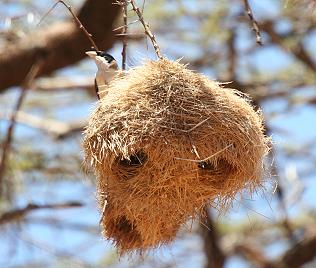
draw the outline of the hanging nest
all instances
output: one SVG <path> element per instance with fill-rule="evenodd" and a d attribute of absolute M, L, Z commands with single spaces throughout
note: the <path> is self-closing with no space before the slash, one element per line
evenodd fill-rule
<path fill-rule="evenodd" d="M 107 238 L 113 240 L 121 253 L 157 247 L 173 240 L 179 228 L 190 218 L 194 218 L 199 215 L 207 203 L 216 204 L 219 209 L 226 208 L 241 190 L 246 189 L 252 191 L 261 184 L 264 157 L 268 151 L 269 140 L 264 133 L 261 113 L 256 112 L 245 97 L 235 90 L 222 88 L 219 84 L 189 70 L 180 62 L 165 60 L 151 61 L 139 67 L 132 69 L 123 77 L 118 77 L 109 85 L 107 96 L 100 101 L 91 116 L 83 143 L 86 161 L 94 168 L 98 183 L 98 196 L 100 207 L 103 211 L 102 221 L 103 235 Z"/>

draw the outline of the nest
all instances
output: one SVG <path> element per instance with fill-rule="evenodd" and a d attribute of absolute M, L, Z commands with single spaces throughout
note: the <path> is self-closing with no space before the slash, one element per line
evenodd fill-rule
<path fill-rule="evenodd" d="M 121 253 L 157 247 L 173 240 L 179 228 L 190 218 L 194 218 L 201 213 L 207 203 L 216 204 L 219 209 L 226 208 L 242 189 L 252 190 L 261 185 L 263 166 L 263 159 L 267 152 L 269 139 L 265 136 L 261 113 L 255 111 L 245 96 L 235 90 L 222 88 L 219 84 L 189 70 L 180 62 L 165 60 L 151 61 L 139 67 L 132 69 L 123 77 L 117 77 L 109 86 L 107 96 L 100 101 L 91 116 L 83 142 L 86 160 L 94 169 L 98 183 L 98 200 L 104 215 L 101 220 L 104 237 L 113 240 Z"/>

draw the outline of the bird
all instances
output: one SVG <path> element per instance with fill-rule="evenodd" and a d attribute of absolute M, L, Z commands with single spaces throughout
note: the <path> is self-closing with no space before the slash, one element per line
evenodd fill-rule
<path fill-rule="evenodd" d="M 117 74 L 119 69 L 116 61 L 114 57 L 104 51 L 98 51 L 92 50 L 94 51 L 87 51 L 86 53 L 89 57 L 93 59 L 96 64 L 98 69 L 96 74 L 95 83 L 95 88 L 97 96 L 99 100 L 106 96 L 107 92 L 106 93 L 106 88 L 108 85 L 113 79 Z"/>

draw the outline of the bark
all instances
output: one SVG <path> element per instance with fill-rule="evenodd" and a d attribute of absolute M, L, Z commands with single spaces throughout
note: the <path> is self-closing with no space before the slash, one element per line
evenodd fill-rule
<path fill-rule="evenodd" d="M 201 224 L 201 234 L 204 241 L 204 250 L 206 257 L 206 263 L 205 268 L 223 268 L 225 263 L 225 259 L 226 257 L 220 246 L 220 238 L 218 233 L 216 229 L 216 225 L 213 220 L 211 213 L 206 207 L 204 211 L 205 213 L 205 220 L 204 224 Z"/>
<path fill-rule="evenodd" d="M 289 267 L 294 268 L 298 268 L 311 261 L 315 258 L 316 254 L 316 234 L 314 234 L 300 242 L 295 245 L 290 249 L 276 262 L 275 263 L 275 267 L 281 268 L 285 268 Z"/>
<path fill-rule="evenodd" d="M 78 27 L 75 22 L 70 21 L 54 24 L 44 29 L 38 30 L 8 47 L 4 50 L 0 52 L 0 92 L 11 86 L 17 86 L 21 84 L 36 59 L 40 55 L 45 55 L 45 61 L 44 68 L 39 72 L 38 76 L 47 75 L 58 69 L 75 63 L 85 57 L 84 52 L 90 49 L 91 46 L 86 37 Z M 100 49 L 105 50 L 110 48 L 113 44 L 115 40 L 115 36 L 112 30 L 112 25 L 119 12 L 119 7 L 112 4 L 112 1 L 98 0 L 87 0 L 78 13 L 78 17 L 82 23 L 93 36 L 94 40 Z M 64 12 L 68 12 L 66 8 Z"/>

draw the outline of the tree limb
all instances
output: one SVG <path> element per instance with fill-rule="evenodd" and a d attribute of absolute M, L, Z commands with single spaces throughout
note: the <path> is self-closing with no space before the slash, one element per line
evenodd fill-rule
<path fill-rule="evenodd" d="M 44 29 L 40 29 L 31 34 L 1 51 L 0 52 L 0 92 L 11 86 L 16 86 L 21 84 L 31 66 L 40 52 L 47 54 L 47 59 L 45 60 L 44 67 L 38 75 L 39 76 L 49 74 L 58 69 L 75 63 L 85 57 L 84 52 L 90 48 L 90 43 L 78 27 L 74 22 L 63 22 L 54 24 Z M 113 44 L 115 40 L 115 35 L 112 30 L 112 25 L 119 12 L 119 7 L 112 4 L 112 1 L 97 0 L 87 0 L 78 13 L 78 17 L 82 23 L 92 35 L 97 45 L 104 50 L 109 49 Z"/>
<path fill-rule="evenodd" d="M 302 265 L 311 261 L 315 258 L 316 254 L 316 234 L 306 238 L 288 250 L 279 260 L 274 263 L 275 267 L 282 268 L 290 267 L 293 268 L 297 268 L 302 267 Z"/>
<path fill-rule="evenodd" d="M 285 38 L 283 37 L 275 31 L 274 26 L 274 22 L 269 20 L 268 20 L 260 24 L 261 29 L 267 33 L 271 39 L 272 43 L 276 44 L 277 45 L 285 51 L 291 54 L 308 67 L 312 72 L 316 72 L 316 64 L 313 60 L 311 56 L 307 51 L 301 41 L 297 42 L 298 43 L 294 46 L 296 47 L 291 48 L 286 45 L 284 41 Z"/>
<path fill-rule="evenodd" d="M 220 239 L 218 232 L 210 211 L 209 212 L 209 208 L 205 208 L 204 210 L 205 216 L 205 220 L 204 224 L 201 224 L 201 228 L 202 235 L 204 242 L 204 251 L 206 255 L 207 261 L 205 268 L 220 268 L 224 267 L 226 257 L 225 254 L 221 248 L 219 241 Z"/>
<path fill-rule="evenodd" d="M 71 135 L 77 132 L 83 131 L 84 127 L 88 124 L 85 120 L 71 122 L 69 123 L 59 121 L 54 119 L 44 118 L 39 117 L 19 110 L 16 114 L 16 122 L 22 124 L 35 128 L 42 130 L 51 135 L 57 139 L 61 139 L 66 138 Z M 4 118 L 1 115 L 0 113 L 0 118 Z"/>
<path fill-rule="evenodd" d="M 0 225 L 8 223 L 14 221 L 18 221 L 22 219 L 29 213 L 35 210 L 44 209 L 54 209 L 69 208 L 82 207 L 83 205 L 82 203 L 78 202 L 67 202 L 69 203 L 55 204 L 48 204 L 40 205 L 32 203 L 29 204 L 23 208 L 19 209 L 12 210 L 4 213 L 0 216 Z"/>
<path fill-rule="evenodd" d="M 0 194 L 3 195 L 4 193 L 4 176 L 6 168 L 6 161 L 8 157 L 11 147 L 11 143 L 12 143 L 15 126 L 17 114 L 19 111 L 26 96 L 27 90 L 32 82 L 43 66 L 45 58 L 39 56 L 33 63 L 25 78 L 21 87 L 21 91 L 18 98 L 13 111 L 5 138 L 2 144 L 2 148 L 0 162 Z"/>

